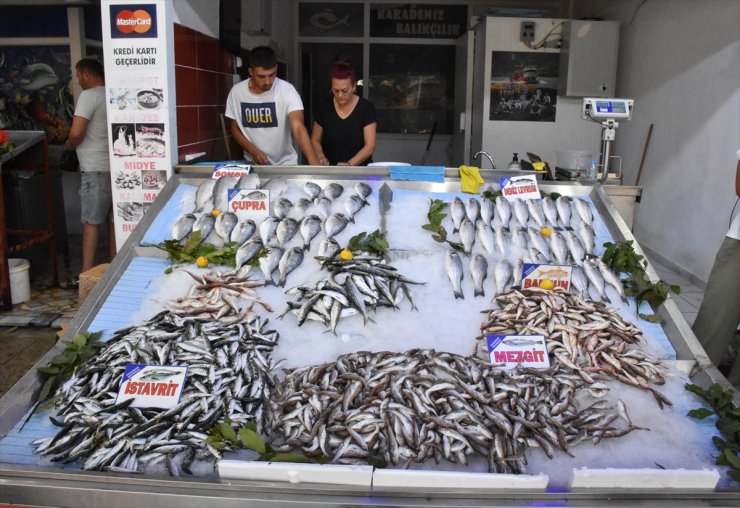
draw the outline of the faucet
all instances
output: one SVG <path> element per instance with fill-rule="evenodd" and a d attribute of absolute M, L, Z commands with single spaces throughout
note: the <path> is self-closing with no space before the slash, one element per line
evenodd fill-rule
<path fill-rule="evenodd" d="M 496 169 L 496 166 L 493 159 L 491 155 L 490 155 L 486 152 L 481 150 L 474 155 L 473 158 L 474 159 L 478 158 L 481 154 L 488 158 L 489 161 L 492 167 L 492 169 Z"/>

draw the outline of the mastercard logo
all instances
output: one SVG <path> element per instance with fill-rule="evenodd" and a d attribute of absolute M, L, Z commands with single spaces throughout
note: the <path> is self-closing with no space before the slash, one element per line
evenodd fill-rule
<path fill-rule="evenodd" d="M 135 11 L 127 10 L 122 10 L 115 16 L 115 25 L 120 32 L 125 34 L 134 33 L 143 34 L 150 30 L 153 24 L 151 15 L 145 10 L 140 9 Z"/>

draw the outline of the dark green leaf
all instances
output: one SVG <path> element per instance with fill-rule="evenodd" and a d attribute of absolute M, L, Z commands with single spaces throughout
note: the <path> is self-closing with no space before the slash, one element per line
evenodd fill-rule
<path fill-rule="evenodd" d="M 253 450 L 260 454 L 264 454 L 266 449 L 264 441 L 253 431 L 249 429 L 243 428 L 239 430 L 239 438 L 245 448 Z"/>
<path fill-rule="evenodd" d="M 736 482 L 740 482 L 740 471 L 734 470 L 728 472 L 728 476 L 734 480 Z"/>
<path fill-rule="evenodd" d="M 41 367 L 37 369 L 40 373 L 50 375 L 54 375 L 58 374 L 61 370 L 57 367 L 51 366 L 47 366 L 45 367 Z"/>
<path fill-rule="evenodd" d="M 39 393 L 38 397 L 38 401 L 42 402 L 48 398 L 52 391 L 58 378 L 57 376 L 49 377 L 43 385 Z"/>
<path fill-rule="evenodd" d="M 740 432 L 740 421 L 730 418 L 725 417 L 718 420 L 716 424 L 717 428 L 726 436 L 731 439 L 735 439 L 735 433 Z"/>
<path fill-rule="evenodd" d="M 740 450 L 740 446 L 737 445 L 728 441 L 724 440 L 718 436 L 713 436 L 712 441 L 717 448 L 721 450 L 725 450 L 728 449 L 736 451 Z"/>
<path fill-rule="evenodd" d="M 695 409 L 688 412 L 688 416 L 689 416 L 696 419 L 703 419 L 713 415 L 714 413 L 711 411 L 705 408 L 698 408 L 700 409 Z"/>
<path fill-rule="evenodd" d="M 730 465 L 725 456 L 722 452 L 717 458 L 715 462 L 716 465 L 723 466 L 728 466 Z"/>
<path fill-rule="evenodd" d="M 453 242 L 448 240 L 447 242 L 455 251 L 460 252 L 464 252 L 464 248 L 461 243 Z"/>
<path fill-rule="evenodd" d="M 658 315 L 654 314 L 652 315 L 648 315 L 640 313 L 639 312 L 639 317 L 647 321 L 654 323 L 660 323 L 662 322 L 662 318 Z"/>
<path fill-rule="evenodd" d="M 729 449 L 725 449 L 723 454 L 728 463 L 735 469 L 740 469 L 740 458 L 735 451 Z"/>
<path fill-rule="evenodd" d="M 253 422 L 248 422 L 242 427 L 244 428 L 252 431 L 256 433 L 257 431 L 257 425 Z"/>
<path fill-rule="evenodd" d="M 705 390 L 697 385 L 693 384 L 688 384 L 688 383 L 684 385 L 685 389 L 692 392 L 697 394 L 698 395 L 703 398 L 706 398 L 706 390 Z"/>
<path fill-rule="evenodd" d="M 224 422 L 217 425 L 219 430 L 223 437 L 234 443 L 238 442 L 237 434 L 229 423 Z"/>

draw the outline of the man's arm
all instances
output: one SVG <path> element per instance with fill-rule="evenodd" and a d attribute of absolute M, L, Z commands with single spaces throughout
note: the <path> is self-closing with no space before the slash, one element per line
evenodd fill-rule
<path fill-rule="evenodd" d="M 234 119 L 230 119 L 230 130 L 235 140 L 243 150 L 250 154 L 254 163 L 258 165 L 269 165 L 270 163 L 266 154 L 255 145 L 247 139 L 241 131 L 237 123 Z"/>
<path fill-rule="evenodd" d="M 69 131 L 68 138 L 65 144 L 68 150 L 73 150 L 82 143 L 84 138 L 89 121 L 87 118 L 75 115 L 73 118 L 72 125 Z"/>
<path fill-rule="evenodd" d="M 294 136 L 301 150 L 308 161 L 309 165 L 320 165 L 319 161 L 315 153 L 307 131 L 304 124 L 304 115 L 303 110 L 296 110 L 289 113 L 288 116 L 291 128 Z"/>
<path fill-rule="evenodd" d="M 311 142 L 318 160 L 320 164 L 328 166 L 329 162 L 324 153 L 321 145 L 321 141 L 323 133 L 323 128 L 318 123 L 314 121 L 311 136 Z"/>
<path fill-rule="evenodd" d="M 736 194 L 739 198 L 740 196 L 740 158 L 737 163 L 736 172 L 736 182 L 735 180 Z"/>

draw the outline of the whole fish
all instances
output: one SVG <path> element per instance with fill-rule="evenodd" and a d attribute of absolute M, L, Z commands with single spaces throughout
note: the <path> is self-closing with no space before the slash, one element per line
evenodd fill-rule
<path fill-rule="evenodd" d="M 303 246 L 304 250 L 310 250 L 310 243 L 315 236 L 321 231 L 321 219 L 315 214 L 304 217 L 301 221 L 300 226 L 300 233 L 303 240 Z"/>
<path fill-rule="evenodd" d="M 265 285 L 276 284 L 272 278 L 272 273 L 277 269 L 281 259 L 284 254 L 284 250 L 278 247 L 269 248 L 267 254 L 259 258 L 259 266 L 265 280 Z"/>
<path fill-rule="evenodd" d="M 213 192 L 216 181 L 215 179 L 206 179 L 200 183 L 196 192 L 196 206 L 195 211 L 199 212 L 203 210 L 208 202 L 213 203 Z"/>
<path fill-rule="evenodd" d="M 223 212 L 216 217 L 214 224 L 214 228 L 217 234 L 227 243 L 230 241 L 231 234 L 238 223 L 238 218 L 233 212 Z"/>
<path fill-rule="evenodd" d="M 528 237 L 527 230 L 520 228 L 512 228 L 510 234 L 511 242 L 512 246 L 522 250 L 526 250 L 529 245 L 529 241 Z"/>
<path fill-rule="evenodd" d="M 332 258 L 337 251 L 341 248 L 334 238 L 330 237 L 327 237 L 320 243 L 317 252 L 317 256 L 322 257 L 328 258 Z"/>
<path fill-rule="evenodd" d="M 574 265 L 572 269 L 571 276 L 571 286 L 582 296 L 587 296 L 588 288 L 588 281 L 582 267 L 578 265 Z"/>
<path fill-rule="evenodd" d="M 262 244 L 265 246 L 269 245 L 272 239 L 275 238 L 276 233 L 280 220 L 272 216 L 267 216 L 261 223 L 259 227 L 259 232 Z"/>
<path fill-rule="evenodd" d="M 301 197 L 296 201 L 295 206 L 295 208 L 300 211 L 300 212 L 305 213 L 307 209 L 311 206 L 312 202 L 313 201 L 305 197 Z"/>
<path fill-rule="evenodd" d="M 353 194 L 345 198 L 344 204 L 346 215 L 350 222 L 355 223 L 354 217 L 357 212 L 366 204 L 366 202 L 363 197 L 357 194 Z"/>
<path fill-rule="evenodd" d="M 316 199 L 321 193 L 321 187 L 317 184 L 313 182 L 309 181 L 304 184 L 303 189 L 309 197 L 312 200 Z"/>
<path fill-rule="evenodd" d="M 463 278 L 463 271 L 462 262 L 458 254 L 453 251 L 447 251 L 445 259 L 445 267 L 448 277 L 452 284 L 454 295 L 456 299 L 464 299 L 461 287 L 461 285 Z"/>
<path fill-rule="evenodd" d="M 556 261 L 560 264 L 567 264 L 568 249 L 565 240 L 561 234 L 557 231 L 553 230 L 550 235 L 550 241 L 549 246 L 552 253 Z"/>
<path fill-rule="evenodd" d="M 361 196 L 367 204 L 367 198 L 372 194 L 372 188 L 367 184 L 363 182 L 357 182 L 354 187 L 357 194 Z"/>
<path fill-rule="evenodd" d="M 228 210 L 228 189 L 236 187 L 239 178 L 235 176 L 222 176 L 217 179 L 213 189 L 213 197 L 214 209 L 224 212 Z"/>
<path fill-rule="evenodd" d="M 276 237 L 280 247 L 284 247 L 296 234 L 299 228 L 299 224 L 294 218 L 287 217 L 279 221 L 276 230 Z"/>
<path fill-rule="evenodd" d="M 512 214 L 511 206 L 508 200 L 502 196 L 498 196 L 495 201 L 496 214 L 504 228 L 509 228 L 509 225 Z"/>
<path fill-rule="evenodd" d="M 189 213 L 183 215 L 176 220 L 171 229 L 171 235 L 172 239 L 179 241 L 181 240 L 191 233 L 195 222 L 197 220 L 194 214 Z"/>
<path fill-rule="evenodd" d="M 546 264 L 550 262 L 549 257 L 545 257 L 538 249 L 533 246 L 530 246 L 527 251 L 527 262 L 537 264 Z"/>
<path fill-rule="evenodd" d="M 343 186 L 337 183 L 333 182 L 324 187 L 324 188 L 320 194 L 332 201 L 336 199 L 341 196 L 344 190 Z"/>
<path fill-rule="evenodd" d="M 495 255 L 495 247 L 494 232 L 490 226 L 490 222 L 483 220 L 478 222 L 476 226 L 476 235 L 480 243 L 489 254 Z"/>
<path fill-rule="evenodd" d="M 570 227 L 571 215 L 571 210 L 570 199 L 566 197 L 561 195 L 555 201 L 556 206 L 557 210 L 560 220 L 564 227 Z"/>
<path fill-rule="evenodd" d="M 521 285 L 523 273 L 523 262 L 522 258 L 518 258 L 514 264 L 512 276 L 512 287 L 520 287 Z"/>
<path fill-rule="evenodd" d="M 285 287 L 286 277 L 302 263 L 304 258 L 303 248 L 299 247 L 293 247 L 293 248 L 286 250 L 280 260 L 278 265 L 279 279 L 278 285 L 281 287 Z"/>
<path fill-rule="evenodd" d="M 587 278 L 591 285 L 595 290 L 597 294 L 602 301 L 606 299 L 605 290 L 605 282 L 597 265 L 596 265 L 590 260 L 586 259 L 582 266 Z"/>
<path fill-rule="evenodd" d="M 323 196 L 319 196 L 314 200 L 314 204 L 316 207 L 319 214 L 326 220 L 331 214 L 332 205 L 331 200 Z"/>
<path fill-rule="evenodd" d="M 453 224 L 453 234 L 458 231 L 463 220 L 466 216 L 466 212 L 464 203 L 459 197 L 455 197 L 452 201 L 450 208 L 450 213 Z"/>
<path fill-rule="evenodd" d="M 525 201 L 529 215 L 535 222 L 540 228 L 545 227 L 546 223 L 546 219 L 541 201 L 536 199 L 530 199 Z"/>
<path fill-rule="evenodd" d="M 459 231 L 460 240 L 463 246 L 464 252 L 465 254 L 470 255 L 472 251 L 476 233 L 474 223 L 465 217 L 462 222 L 460 226 Z"/>
<path fill-rule="evenodd" d="M 593 216 L 590 205 L 587 201 L 582 198 L 576 198 L 572 200 L 576 210 L 576 211 L 582 222 L 586 223 L 590 226 L 593 222 Z"/>
<path fill-rule="evenodd" d="M 325 233 L 327 237 L 333 237 L 343 231 L 346 227 L 349 222 L 349 220 L 344 214 L 340 213 L 334 213 L 328 218 L 324 224 Z"/>
<path fill-rule="evenodd" d="M 547 222 L 554 227 L 558 227 L 558 211 L 557 206 L 555 201 L 548 196 L 542 197 L 542 206 Z"/>
<path fill-rule="evenodd" d="M 480 214 L 481 218 L 486 224 L 490 225 L 492 220 L 494 219 L 495 204 L 494 201 L 484 196 L 480 200 Z"/>
<path fill-rule="evenodd" d="M 531 227 L 527 229 L 530 242 L 530 246 L 534 247 L 537 250 L 544 256 L 544 258 L 549 260 L 551 257 L 550 251 L 548 247 L 546 242 L 538 229 Z"/>
<path fill-rule="evenodd" d="M 465 209 L 467 218 L 474 224 L 476 223 L 480 215 L 480 204 L 477 198 L 471 197 L 465 203 Z"/>
<path fill-rule="evenodd" d="M 237 269 L 254 258 L 263 248 L 263 244 L 261 240 L 255 237 L 249 240 L 239 247 L 235 255 L 235 265 Z"/>
<path fill-rule="evenodd" d="M 615 289 L 622 300 L 626 303 L 627 299 L 622 281 L 601 259 L 598 259 L 597 264 L 599 270 L 606 284 L 607 283 Z"/>
<path fill-rule="evenodd" d="M 472 257 L 469 265 L 469 269 L 474 285 L 474 296 L 486 296 L 483 287 L 484 280 L 486 279 L 488 270 L 488 263 L 485 257 L 479 254 Z"/>
<path fill-rule="evenodd" d="M 293 207 L 293 203 L 288 199 L 284 197 L 282 197 L 272 202 L 273 210 L 272 215 L 280 219 L 285 218 L 290 212 Z"/>
<path fill-rule="evenodd" d="M 500 294 L 504 292 L 507 286 L 511 281 L 513 273 L 513 268 L 507 260 L 500 260 L 495 263 L 493 274 L 496 290 L 496 294 Z"/>
<path fill-rule="evenodd" d="M 586 254 L 594 254 L 595 244 L 595 234 L 591 226 L 585 222 L 581 222 L 578 227 L 578 236 L 582 242 L 585 248 Z"/>
<path fill-rule="evenodd" d="M 526 204 L 519 198 L 512 200 L 512 205 L 515 217 L 520 227 L 527 227 L 529 220 L 529 211 Z"/>
<path fill-rule="evenodd" d="M 215 223 L 215 217 L 209 213 L 210 214 L 205 214 L 198 218 L 193 225 L 192 232 L 191 234 L 197 232 L 195 231 L 200 231 L 200 238 L 201 242 L 205 240 L 210 234 L 213 231 Z"/>
<path fill-rule="evenodd" d="M 231 232 L 230 241 L 235 242 L 239 247 L 243 244 L 253 236 L 257 229 L 256 224 L 252 219 L 246 219 L 238 224 Z"/>
<path fill-rule="evenodd" d="M 494 228 L 494 237 L 496 246 L 500 252 L 501 256 L 507 256 L 509 251 L 510 242 L 510 238 L 504 227 L 500 225 L 496 225 Z"/>
<path fill-rule="evenodd" d="M 242 175 L 237 182 L 236 187 L 240 189 L 256 189 L 260 188 L 261 183 L 259 175 L 255 173 L 247 173 L 249 174 Z"/>
<path fill-rule="evenodd" d="M 582 265 L 584 259 L 586 255 L 586 250 L 583 243 L 580 238 L 575 232 L 568 230 L 563 235 L 564 237 L 571 256 L 576 265 Z"/>
<path fill-rule="evenodd" d="M 262 184 L 260 188 L 269 190 L 270 192 L 271 199 L 275 199 L 283 194 L 287 191 L 289 187 L 289 183 L 285 177 L 279 176 L 281 177 L 274 177 Z"/>

